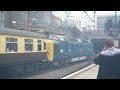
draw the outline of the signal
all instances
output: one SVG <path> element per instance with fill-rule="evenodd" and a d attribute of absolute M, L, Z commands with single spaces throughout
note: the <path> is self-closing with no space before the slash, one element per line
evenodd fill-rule
<path fill-rule="evenodd" d="M 105 29 L 109 34 L 109 35 L 113 37 L 114 36 L 112 32 L 114 29 L 113 30 L 114 24 L 112 23 L 112 19 L 108 19 L 106 23 L 105 24 Z"/>
<path fill-rule="evenodd" d="M 112 25 L 113 27 L 112 20 L 113 19 L 108 19 L 106 24 L 105 22 L 105 29 L 108 30 L 112 30 Z"/>
<path fill-rule="evenodd" d="M 119 22 L 115 25 L 114 23 L 113 25 L 112 19 L 108 19 L 107 22 L 106 24 L 105 22 L 105 30 L 109 35 L 110 36 L 114 37 L 118 37 L 118 36 L 120 32 L 120 19 Z"/>

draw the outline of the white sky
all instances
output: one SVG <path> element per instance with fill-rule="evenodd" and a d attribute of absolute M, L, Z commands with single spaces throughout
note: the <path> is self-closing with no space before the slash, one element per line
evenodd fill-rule
<path fill-rule="evenodd" d="M 70 12 L 70 16 L 79 17 L 79 18 L 85 16 L 86 14 L 82 11 L 68 11 L 66 12 Z M 115 13 L 115 11 L 96 11 L 96 16 L 99 15 L 114 15 Z M 65 11 L 53 11 L 53 14 L 57 15 L 55 16 L 66 17 L 66 15 Z M 87 15 L 93 16 L 94 15 L 94 11 L 85 11 L 89 14 Z M 120 14 L 120 11 L 117 11 L 117 14 Z"/>
<path fill-rule="evenodd" d="M 70 16 L 69 14 L 70 17 L 67 18 L 81 21 L 81 26 L 91 25 L 95 24 L 87 17 L 85 17 L 86 15 L 87 14 L 82 11 L 67 11 L 67 13 L 70 12 Z M 96 11 L 96 16 L 101 15 L 115 15 L 115 11 Z M 65 11 L 53 11 L 53 14 L 59 17 L 63 20 L 65 17 L 66 19 L 66 15 Z M 86 11 L 91 18 L 92 19 L 94 20 L 94 11 Z M 116 11 L 118 12 L 116 13 L 120 15 L 120 11 Z"/>

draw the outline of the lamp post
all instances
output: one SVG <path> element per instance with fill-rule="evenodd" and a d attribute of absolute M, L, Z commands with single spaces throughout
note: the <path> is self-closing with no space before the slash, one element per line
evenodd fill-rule
<path fill-rule="evenodd" d="M 16 21 L 12 21 L 12 25 L 15 30 L 16 27 Z"/>

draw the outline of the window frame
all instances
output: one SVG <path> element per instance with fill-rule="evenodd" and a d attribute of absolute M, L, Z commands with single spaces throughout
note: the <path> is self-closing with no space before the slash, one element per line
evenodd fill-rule
<path fill-rule="evenodd" d="M 24 39 L 24 45 L 25 45 L 24 50 L 25 52 L 33 52 L 34 51 L 33 39 L 28 39 L 28 38 Z M 28 48 L 27 47 L 28 47 Z M 27 49 L 26 48 L 27 48 Z M 28 49 L 28 50 L 27 50 Z"/>
<path fill-rule="evenodd" d="M 10 52 L 16 52 L 14 53 L 18 52 L 18 38 L 16 37 L 6 37 L 6 51 L 4 51 L 9 53 Z M 14 47 L 13 48 L 13 46 L 14 46 Z"/>
<path fill-rule="evenodd" d="M 37 40 L 37 51 L 40 51 L 38 52 L 42 51 L 42 44 L 42 40 Z M 41 50 L 39 50 L 39 44 L 41 48 L 40 47 Z M 41 42 L 38 42 L 39 41 Z"/>

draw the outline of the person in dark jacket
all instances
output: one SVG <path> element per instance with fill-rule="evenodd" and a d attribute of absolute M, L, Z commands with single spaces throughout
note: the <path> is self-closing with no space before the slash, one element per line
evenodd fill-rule
<path fill-rule="evenodd" d="M 105 46 L 102 52 L 99 53 L 93 60 L 95 64 L 99 65 L 99 69 L 97 77 L 97 79 L 120 79 L 120 50 L 116 48 L 115 49 L 114 41 L 114 39 L 113 41 L 110 37 L 109 39 L 106 39 L 105 42 Z"/>

